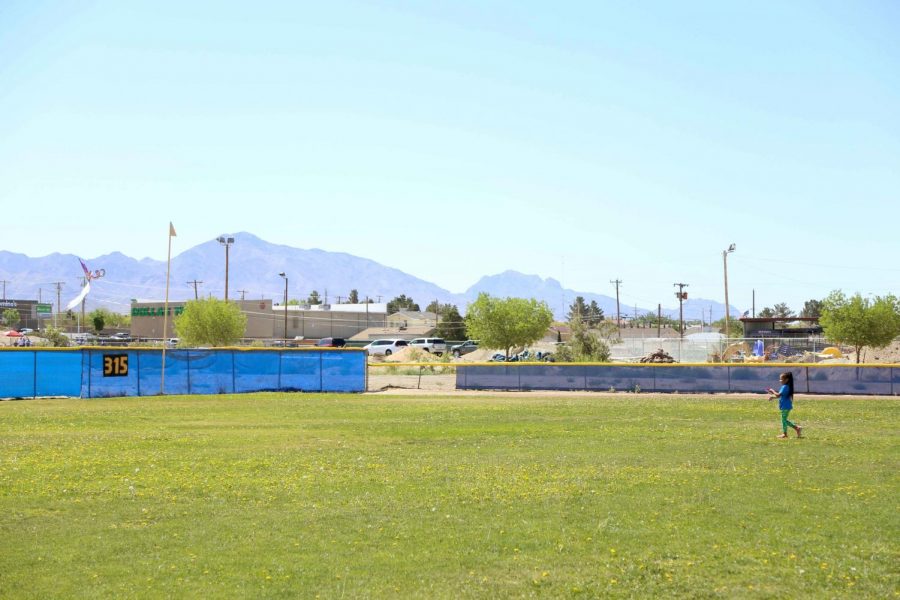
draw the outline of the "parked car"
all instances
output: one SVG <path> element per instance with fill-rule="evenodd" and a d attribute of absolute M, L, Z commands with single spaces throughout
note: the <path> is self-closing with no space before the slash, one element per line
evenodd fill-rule
<path fill-rule="evenodd" d="M 409 342 L 409 347 L 417 348 L 436 355 L 440 356 L 447 351 L 447 345 L 444 339 L 440 338 L 416 338 Z"/>
<path fill-rule="evenodd" d="M 369 355 L 381 355 L 388 356 L 409 345 L 406 340 L 396 339 L 383 339 L 373 341 L 364 348 Z"/>
<path fill-rule="evenodd" d="M 456 344 L 451 347 L 451 353 L 455 358 L 459 358 L 461 356 L 472 352 L 478 349 L 478 341 L 474 340 L 468 340 L 460 344 Z"/>
<path fill-rule="evenodd" d="M 23 335 L 28 335 L 32 334 L 36 330 L 29 328 L 22 328 L 17 331 Z"/>
<path fill-rule="evenodd" d="M 341 348 L 346 345 L 346 340 L 342 338 L 335 338 L 327 337 L 319 340 L 316 344 L 317 347 L 326 347 Z"/>

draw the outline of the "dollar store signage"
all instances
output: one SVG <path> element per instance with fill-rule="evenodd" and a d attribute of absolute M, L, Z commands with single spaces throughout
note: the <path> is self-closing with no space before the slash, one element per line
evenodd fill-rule
<path fill-rule="evenodd" d="M 165 307 L 134 307 L 131 311 L 131 317 L 160 317 L 165 315 Z M 182 314 L 184 307 L 182 306 L 176 306 L 172 307 L 169 307 L 169 316 L 175 315 L 176 316 Z"/>

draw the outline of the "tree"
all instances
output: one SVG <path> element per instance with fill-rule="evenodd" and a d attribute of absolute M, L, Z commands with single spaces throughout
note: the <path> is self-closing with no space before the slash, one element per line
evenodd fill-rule
<path fill-rule="evenodd" d="M 592 301 L 588 309 L 587 317 L 589 326 L 594 327 L 598 326 L 600 322 L 604 320 L 605 316 L 602 309 L 599 306 L 595 300 Z"/>
<path fill-rule="evenodd" d="M 504 348 L 506 358 L 509 358 L 511 348 L 530 344 L 539 339 L 545 334 L 553 319 L 552 312 L 545 302 L 533 299 L 511 298 L 495 298 L 482 292 L 475 301 L 467 306 L 466 324 L 468 335 L 474 339 L 480 339 L 482 347 Z"/>
<path fill-rule="evenodd" d="M 322 303 L 319 294 L 315 289 L 309 295 L 308 300 L 307 298 L 307 303 L 311 305 L 318 305 Z"/>
<path fill-rule="evenodd" d="M 388 315 L 396 313 L 402 310 L 417 311 L 421 310 L 418 304 L 414 302 L 412 298 L 409 298 L 404 294 L 399 295 L 387 303 L 387 313 Z"/>
<path fill-rule="evenodd" d="M 434 301 L 426 307 L 426 312 L 435 312 L 439 315 L 438 324 L 436 330 L 436 335 L 445 339 L 452 340 L 467 340 L 465 323 L 456 306 L 448 303 L 441 304 Z"/>
<path fill-rule="evenodd" d="M 739 338 L 743 337 L 743 325 L 738 319 L 730 318 L 728 323 L 729 329 L 728 333 L 725 330 L 725 319 L 723 318 L 711 323 L 711 325 L 714 329 L 730 338 Z"/>
<path fill-rule="evenodd" d="M 805 302 L 802 310 L 800 314 L 801 317 L 817 318 L 821 315 L 822 301 L 818 300 L 812 299 Z"/>
<path fill-rule="evenodd" d="M 599 323 L 596 329 L 589 328 L 586 322 L 576 317 L 569 321 L 570 333 L 569 342 L 556 348 L 555 353 L 556 360 L 562 362 L 608 362 L 610 358 L 610 347 L 619 333 L 616 324 L 609 322 Z"/>
<path fill-rule="evenodd" d="M 774 316 L 777 318 L 789 318 L 794 316 L 793 311 L 788 307 L 786 303 L 779 303 L 774 305 Z"/>
<path fill-rule="evenodd" d="M 769 307 L 765 307 L 756 315 L 760 318 L 770 318 L 775 317 L 775 311 Z"/>
<path fill-rule="evenodd" d="M 98 308 L 88 314 L 88 318 L 94 326 L 95 333 L 100 333 L 105 327 L 122 327 L 122 323 L 125 322 L 124 316 L 113 312 L 103 308 Z"/>
<path fill-rule="evenodd" d="M 48 341 L 49 345 L 53 347 L 68 347 L 70 342 L 69 338 L 63 334 L 61 330 L 52 326 L 46 326 L 42 332 L 41 336 Z"/>
<path fill-rule="evenodd" d="M 572 322 L 575 318 L 582 319 L 587 319 L 589 308 L 582 296 L 576 296 L 575 300 L 570 306 L 566 317 L 568 322 Z"/>
<path fill-rule="evenodd" d="M 352 289 L 349 294 L 348 301 L 349 304 L 355 304 L 359 303 L 359 297 L 358 292 L 356 289 Z"/>
<path fill-rule="evenodd" d="M 94 327 L 94 331 L 98 334 L 104 329 L 106 321 L 102 309 L 94 310 L 90 315 L 91 321 Z"/>
<path fill-rule="evenodd" d="M 15 328 L 19 322 L 20 318 L 20 314 L 18 310 L 10 308 L 3 311 L 2 315 L 2 319 L 5 324 L 11 329 Z"/>
<path fill-rule="evenodd" d="M 222 346 L 233 345 L 242 337 L 246 327 L 247 317 L 241 311 L 236 303 L 228 303 L 215 298 L 190 301 L 185 304 L 183 312 L 174 319 L 175 330 L 182 343 L 187 346 Z"/>
<path fill-rule="evenodd" d="M 856 362 L 860 363 L 860 352 L 864 346 L 879 348 L 889 345 L 900 333 L 900 302 L 892 295 L 877 297 L 873 300 L 863 297 L 858 293 L 848 299 L 839 289 L 831 293 L 822 303 L 820 321 L 826 337 L 834 342 L 852 345 L 856 352 Z"/>

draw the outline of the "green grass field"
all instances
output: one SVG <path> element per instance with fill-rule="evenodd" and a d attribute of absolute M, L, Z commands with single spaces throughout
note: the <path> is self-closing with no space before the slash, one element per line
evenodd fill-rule
<path fill-rule="evenodd" d="M 605 397 L 461 397 L 256 394 L 251 395 L 89 400 L 35 400 L 0 403 L 0 597 L 202 597 L 206 598 L 265 597 L 649 597 L 899 597 L 900 399 L 799 399 L 792 417 L 806 426 L 806 440 L 775 440 L 780 421 L 775 404 L 747 397 L 621 395 Z"/>

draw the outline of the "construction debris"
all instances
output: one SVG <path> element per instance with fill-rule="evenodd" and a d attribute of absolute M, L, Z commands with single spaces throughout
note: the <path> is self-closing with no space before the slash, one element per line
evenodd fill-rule
<path fill-rule="evenodd" d="M 658 349 L 657 351 L 646 356 L 641 358 L 639 362 L 642 363 L 672 363 L 676 362 L 674 358 L 662 349 Z"/>

